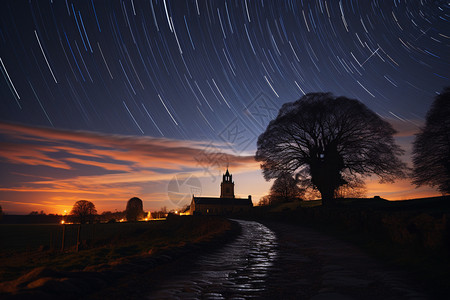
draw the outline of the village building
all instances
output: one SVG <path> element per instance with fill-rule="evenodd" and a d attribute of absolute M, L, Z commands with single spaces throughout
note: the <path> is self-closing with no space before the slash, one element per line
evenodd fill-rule
<path fill-rule="evenodd" d="M 223 175 L 223 179 L 221 183 L 221 189 L 220 198 L 214 197 L 197 197 L 193 195 L 190 207 L 190 214 L 199 215 L 225 215 L 234 214 L 250 210 L 253 206 L 251 195 L 246 198 L 236 198 L 234 192 L 234 183 L 227 167 L 226 173 Z"/>

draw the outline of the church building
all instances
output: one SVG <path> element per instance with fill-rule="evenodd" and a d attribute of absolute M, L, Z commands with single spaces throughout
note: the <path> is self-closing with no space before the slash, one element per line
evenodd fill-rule
<path fill-rule="evenodd" d="M 221 185 L 221 189 L 220 198 L 212 197 L 197 197 L 193 196 L 190 207 L 190 214 L 199 215 L 222 215 L 233 214 L 247 211 L 253 207 L 253 205 L 250 194 L 247 198 L 236 198 L 234 192 L 234 183 L 232 180 L 232 176 L 229 172 L 227 167 L 226 173 L 223 175 L 223 179 Z"/>

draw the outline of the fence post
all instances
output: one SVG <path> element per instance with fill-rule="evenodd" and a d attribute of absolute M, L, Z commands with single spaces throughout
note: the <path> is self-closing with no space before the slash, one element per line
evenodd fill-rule
<path fill-rule="evenodd" d="M 53 249 L 53 233 L 51 230 L 50 235 L 50 241 L 49 250 L 52 251 Z"/>
<path fill-rule="evenodd" d="M 62 241 L 61 248 L 61 252 L 64 252 L 65 240 L 65 230 L 66 226 L 67 225 L 63 224 L 62 235 Z"/>
<path fill-rule="evenodd" d="M 92 224 L 93 228 L 92 231 L 92 235 L 91 248 L 94 243 L 95 239 L 95 226 L 96 228 L 95 223 Z"/>
<path fill-rule="evenodd" d="M 77 237 L 76 252 L 80 251 L 79 250 L 80 240 L 80 238 L 81 224 L 79 224 L 77 233 Z"/>

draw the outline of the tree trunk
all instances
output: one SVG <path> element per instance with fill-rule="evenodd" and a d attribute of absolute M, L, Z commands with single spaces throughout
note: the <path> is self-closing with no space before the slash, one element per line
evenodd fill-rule
<path fill-rule="evenodd" d="M 322 205 L 327 206 L 329 206 L 335 204 L 334 193 L 334 189 L 329 188 L 327 189 L 319 189 L 320 194 L 321 192 L 322 200 Z"/>
<path fill-rule="evenodd" d="M 322 198 L 322 205 L 325 206 L 329 207 L 330 206 L 334 205 L 336 203 L 334 198 L 325 198 L 327 199 Z"/>

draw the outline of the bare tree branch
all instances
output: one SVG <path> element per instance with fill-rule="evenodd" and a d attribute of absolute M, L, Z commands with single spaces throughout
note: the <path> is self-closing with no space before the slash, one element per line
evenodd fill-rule
<path fill-rule="evenodd" d="M 359 101 L 342 97 L 334 97 L 329 93 L 309 93 L 296 102 L 283 104 L 276 119 L 271 121 L 266 130 L 259 138 L 256 160 L 261 162 L 261 167 L 266 180 L 277 178 L 282 174 L 287 172 L 301 178 L 302 184 L 311 185 L 320 191 L 323 199 L 333 199 L 336 190 L 341 186 L 347 185 L 369 175 L 374 174 L 378 176 L 382 182 L 391 182 L 397 178 L 402 178 L 406 176 L 404 171 L 406 166 L 398 157 L 403 154 L 403 150 L 395 144 L 393 136 L 395 131 L 389 123 L 383 120 Z"/>

